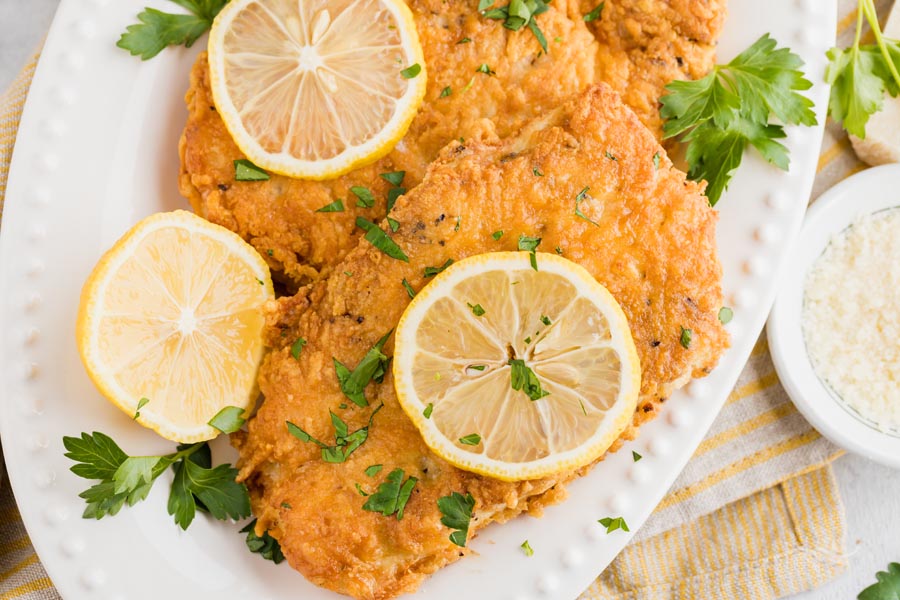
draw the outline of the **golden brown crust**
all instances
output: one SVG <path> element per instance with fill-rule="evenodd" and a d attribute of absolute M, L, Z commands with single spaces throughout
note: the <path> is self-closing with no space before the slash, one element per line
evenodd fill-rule
<path fill-rule="evenodd" d="M 213 106 L 206 55 L 201 53 L 192 71 L 190 89 L 186 97 L 189 115 L 180 146 L 182 162 L 181 191 L 200 215 L 237 233 L 257 248 L 273 270 L 291 289 L 329 274 L 332 266 L 354 247 L 362 231 L 354 226 L 357 215 L 376 222 L 385 216 L 388 184 L 377 175 L 396 170 L 407 171 L 403 186 L 410 189 L 420 181 L 427 166 L 446 143 L 453 139 L 490 140 L 515 133 L 524 123 L 551 110 L 594 81 L 596 43 L 582 21 L 577 0 L 558 0 L 539 19 L 548 40 L 560 39 L 546 55 L 530 31 L 511 32 L 498 21 L 482 18 L 468 0 L 410 0 L 429 71 L 427 95 L 406 136 L 387 157 L 332 181 L 316 182 L 273 176 L 269 182 L 234 182 L 233 160 L 243 158 Z M 372 209 L 358 209 L 349 188 L 355 185 L 370 188 L 378 200 Z M 316 209 L 342 198 L 346 209 L 343 213 L 315 213 Z M 490 76 L 476 71 L 484 63 L 496 73 Z M 453 90 L 449 96 L 440 97 L 446 86 Z"/>
<path fill-rule="evenodd" d="M 664 93 L 664 86 L 674 80 L 702 78 L 715 65 L 715 49 L 726 17 L 726 0 L 606 0 L 600 17 L 587 25 L 599 42 L 597 58 L 597 77 L 622 95 L 624 100 L 637 114 L 642 122 L 661 139 L 662 133 L 662 121 L 659 115 L 659 99 Z M 582 11 L 586 14 L 598 5 L 598 0 L 581 0 Z"/>
<path fill-rule="evenodd" d="M 431 453 L 397 402 L 390 374 L 366 390 L 371 406 L 384 405 L 371 426 L 368 439 L 344 464 L 323 463 L 315 446 L 290 436 L 284 423 L 289 420 L 323 441 L 333 438 L 329 409 L 342 417 L 352 430 L 364 426 L 373 408 L 358 409 L 341 394 L 331 357 L 352 366 L 397 321 L 410 300 L 401 282 L 405 277 L 417 290 L 425 284 L 423 267 L 488 251 L 515 250 L 519 234 L 541 236 L 540 251 L 560 248 L 564 256 L 581 264 L 612 292 L 628 317 L 642 366 L 641 400 L 634 427 L 653 416 L 656 404 L 687 378 L 713 368 L 728 339 L 716 316 L 722 302 L 715 236 L 716 216 L 695 184 L 674 168 L 658 143 L 610 88 L 600 85 L 525 128 L 521 135 L 503 142 L 450 144 L 429 168 L 423 182 L 399 201 L 392 215 L 401 225 L 392 236 L 409 257 L 409 263 L 392 259 L 362 240 L 335 268 L 334 275 L 303 290 L 299 295 L 273 302 L 268 317 L 268 338 L 275 347 L 261 368 L 260 385 L 266 401 L 239 439 L 241 478 L 248 483 L 258 526 L 277 537 L 290 564 L 318 585 L 363 599 L 385 599 L 415 589 L 426 575 L 467 553 L 450 542 L 435 501 L 450 492 L 471 493 L 476 501 L 471 532 L 523 512 L 535 512 L 564 496 L 563 484 L 588 469 L 535 481 L 506 483 L 456 469 Z M 363 510 L 356 482 L 369 492 L 395 467 L 419 479 L 402 520 Z M 587 186 L 590 195 L 580 208 L 596 225 L 575 216 L 575 196 Z M 297 361 L 290 355 L 289 345 L 300 336 L 309 341 Z M 679 344 L 682 326 L 694 332 L 689 350 Z M 384 464 L 380 476 L 366 477 L 366 466 Z M 499 241 L 490 235 L 499 228 L 506 232 Z"/>

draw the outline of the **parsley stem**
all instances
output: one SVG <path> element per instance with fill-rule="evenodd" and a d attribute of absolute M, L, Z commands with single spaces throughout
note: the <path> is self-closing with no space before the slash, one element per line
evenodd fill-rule
<path fill-rule="evenodd" d="M 900 76 L 892 59 L 891 58 L 883 38 L 874 3 L 874 0 L 860 0 L 859 7 L 865 11 L 865 15 L 874 35 L 877 44 L 892 76 L 895 82 L 900 86 Z M 857 40 L 860 33 L 861 25 L 858 19 L 857 33 Z"/>

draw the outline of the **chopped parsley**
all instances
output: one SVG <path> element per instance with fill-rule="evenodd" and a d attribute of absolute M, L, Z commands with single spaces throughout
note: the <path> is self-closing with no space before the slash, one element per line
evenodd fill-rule
<path fill-rule="evenodd" d="M 641 460 L 643 456 L 635 451 L 632 451 L 633 461 L 633 462 L 637 462 Z"/>
<path fill-rule="evenodd" d="M 235 171 L 235 181 L 267 181 L 271 178 L 267 172 L 246 159 L 233 160 Z"/>
<path fill-rule="evenodd" d="M 375 205 L 375 198 L 371 191 L 368 188 L 360 186 L 352 186 L 349 191 L 357 197 L 356 207 L 371 208 Z"/>
<path fill-rule="evenodd" d="M 727 324 L 732 320 L 733 316 L 733 309 L 724 306 L 719 309 L 718 316 L 719 321 L 723 324 Z"/>
<path fill-rule="evenodd" d="M 540 317 L 541 322 L 545 325 L 547 326 L 551 325 L 552 322 L 550 318 L 545 315 L 542 314 Z"/>
<path fill-rule="evenodd" d="M 402 284 L 410 298 L 411 299 L 415 297 L 416 293 L 412 287 L 409 283 L 404 277 L 402 280 Z"/>
<path fill-rule="evenodd" d="M 586 22 L 591 22 L 596 20 L 600 18 L 605 5 L 605 1 L 599 4 L 592 10 L 588 13 L 583 16 L 583 20 Z"/>
<path fill-rule="evenodd" d="M 478 445 L 481 441 L 481 437 L 478 433 L 473 433 L 460 438 L 458 439 L 459 443 L 465 445 L 474 446 Z"/>
<path fill-rule="evenodd" d="M 462 44 L 469 43 L 472 41 L 471 38 L 467 37 L 465 37 L 456 42 L 456 44 Z"/>
<path fill-rule="evenodd" d="M 494 4 L 493 0 L 481 0 L 479 4 L 479 10 L 485 18 L 504 21 L 503 26 L 512 31 L 519 31 L 522 27 L 527 26 L 537 40 L 544 53 L 548 51 L 546 38 L 534 18 L 548 10 L 548 3 L 543 0 L 513 0 L 506 6 L 485 10 Z"/>
<path fill-rule="evenodd" d="M 689 349 L 692 341 L 692 330 L 682 327 L 680 337 L 680 343 L 685 349 Z"/>
<path fill-rule="evenodd" d="M 377 407 L 370 415 L 367 425 L 350 433 L 347 424 L 337 415 L 329 411 L 332 424 L 335 430 L 335 442 L 334 446 L 329 446 L 318 440 L 295 424 L 290 421 L 286 421 L 287 429 L 291 435 L 304 442 L 316 444 L 321 450 L 322 460 L 329 463 L 342 463 L 367 440 L 369 429 L 375 416 L 383 406 L 383 404 Z"/>
<path fill-rule="evenodd" d="M 530 557 L 533 556 L 534 552 L 531 546 L 530 545 L 528 540 L 525 540 L 520 546 L 523 550 L 526 556 Z"/>
<path fill-rule="evenodd" d="M 476 68 L 476 72 L 484 73 L 490 76 L 495 75 L 495 71 L 490 68 L 488 64 L 483 63 Z"/>
<path fill-rule="evenodd" d="M 142 397 L 137 404 L 133 418 L 133 420 L 137 420 L 140 416 L 140 410 L 150 402 L 149 398 Z"/>
<path fill-rule="evenodd" d="M 392 232 L 396 232 L 399 228 L 400 224 L 399 221 L 396 220 L 390 217 L 387 217 L 386 219 L 390 228 Z"/>
<path fill-rule="evenodd" d="M 228 434 L 236 432 L 243 426 L 246 421 L 242 416 L 244 412 L 243 408 L 235 406 L 226 406 L 219 411 L 207 424 L 223 433 Z"/>
<path fill-rule="evenodd" d="M 406 193 L 407 189 L 403 187 L 394 187 L 389 189 L 387 195 L 387 209 L 389 213 L 392 210 L 396 202 L 399 197 Z"/>
<path fill-rule="evenodd" d="M 344 209 L 343 199 L 338 199 L 316 210 L 315 212 L 323 213 L 338 212 L 342 212 L 346 209 Z"/>
<path fill-rule="evenodd" d="M 365 387 L 373 380 L 379 383 L 383 380 L 388 364 L 388 358 L 381 350 L 394 330 L 390 330 L 371 348 L 352 372 L 342 363 L 334 357 L 333 361 L 337 377 L 344 395 L 358 406 L 363 407 L 368 406 L 368 402 L 365 397 L 364 392 Z"/>
<path fill-rule="evenodd" d="M 534 176 L 541 177 L 543 177 L 543 174 L 538 167 L 533 167 L 532 171 Z"/>
<path fill-rule="evenodd" d="M 511 367 L 511 385 L 513 390 L 523 391 L 533 402 L 549 395 L 548 391 L 543 390 L 540 382 L 537 376 L 530 367 L 528 367 L 523 359 L 509 359 L 508 363 Z"/>
<path fill-rule="evenodd" d="M 382 174 L 378 175 L 383 179 L 388 182 L 393 186 L 398 187 L 402 184 L 403 180 L 405 177 L 405 171 L 397 171 L 393 172 L 380 173 Z"/>
<path fill-rule="evenodd" d="M 447 496 L 442 497 L 437 500 L 438 508 L 442 514 L 441 523 L 454 530 L 449 537 L 450 541 L 461 547 L 466 547 L 469 526 L 475 503 L 474 499 L 469 492 L 464 496 L 456 491 Z"/>
<path fill-rule="evenodd" d="M 359 494 L 364 497 L 368 496 L 369 494 L 364 491 L 359 483 L 354 483 L 356 489 Z"/>
<path fill-rule="evenodd" d="M 459 216 L 456 217 L 456 222 L 454 227 L 454 231 L 457 232 L 460 230 L 461 217 Z"/>
<path fill-rule="evenodd" d="M 365 474 L 370 477 L 373 477 L 379 473 L 382 469 L 383 465 L 379 464 L 375 464 L 370 466 L 365 469 Z"/>
<path fill-rule="evenodd" d="M 486 365 L 472 365 L 467 368 L 478 371 L 484 371 L 486 367 Z"/>
<path fill-rule="evenodd" d="M 606 158 L 611 160 L 616 161 L 618 160 L 617 157 L 608 151 L 605 151 L 604 154 Z"/>
<path fill-rule="evenodd" d="M 291 345 L 290 352 L 291 356 L 296 360 L 299 360 L 300 355 L 307 342 L 304 338 L 300 337 Z"/>
<path fill-rule="evenodd" d="M 246 534 L 246 544 L 249 550 L 253 553 L 259 554 L 263 559 L 271 561 L 276 564 L 283 562 L 285 558 L 278 542 L 265 531 L 262 536 L 256 536 L 255 529 L 258 520 L 255 519 L 239 531 Z M 287 503 L 282 503 L 283 507 L 291 508 Z"/>
<path fill-rule="evenodd" d="M 494 240 L 498 240 L 503 236 L 504 232 L 503 230 L 497 230 L 491 234 Z"/>
<path fill-rule="evenodd" d="M 376 492 L 369 496 L 362 508 L 367 511 L 378 512 L 385 516 L 396 515 L 397 521 L 402 520 L 405 507 L 418 480 L 417 478 L 410 476 L 404 483 L 405 471 L 398 468 L 389 473 L 385 481 L 380 484 Z"/>
<path fill-rule="evenodd" d="M 655 171 L 656 170 L 658 170 L 660 165 L 660 161 L 661 157 L 659 152 L 658 151 L 653 155 L 652 159 Z"/>
<path fill-rule="evenodd" d="M 519 238 L 518 243 L 518 250 L 523 251 L 527 251 L 531 253 L 530 260 L 531 266 L 536 272 L 538 269 L 536 258 L 536 248 L 540 245 L 542 238 L 525 236 L 523 233 Z"/>
<path fill-rule="evenodd" d="M 431 417 L 433 410 L 433 404 L 429 402 L 423 411 L 423 415 L 427 420 Z"/>
<path fill-rule="evenodd" d="M 483 307 L 479 304 L 475 304 L 467 303 L 468 306 L 471 310 L 474 315 L 480 317 L 484 315 L 485 311 Z"/>
<path fill-rule="evenodd" d="M 415 63 L 400 71 L 402 77 L 406 79 L 410 79 L 414 78 L 419 75 L 422 70 L 420 63 Z"/>
<path fill-rule="evenodd" d="M 435 276 L 443 271 L 450 266 L 454 262 L 452 258 L 448 258 L 441 266 L 437 267 L 429 266 L 425 267 L 424 272 L 424 277 L 431 277 Z"/>
<path fill-rule="evenodd" d="M 397 244 L 381 229 L 373 223 L 361 217 L 356 217 L 356 225 L 366 231 L 365 239 L 379 250 L 390 257 L 405 262 L 409 262 L 409 258 Z"/>
<path fill-rule="evenodd" d="M 576 195 L 575 202 L 575 215 L 580 218 L 598 227 L 600 227 L 598 223 L 593 220 L 589 218 L 582 212 L 580 208 L 580 204 L 588 197 L 588 192 L 590 188 L 586 186 Z"/>
<path fill-rule="evenodd" d="M 618 529 L 626 532 L 630 531 L 625 521 L 622 517 L 616 517 L 614 518 L 606 517 L 597 521 L 604 527 L 605 527 L 608 534 Z"/>
<path fill-rule="evenodd" d="M 450 96 L 452 92 L 451 86 L 447 86 L 442 89 L 442 90 L 438 98 L 442 98 Z"/>

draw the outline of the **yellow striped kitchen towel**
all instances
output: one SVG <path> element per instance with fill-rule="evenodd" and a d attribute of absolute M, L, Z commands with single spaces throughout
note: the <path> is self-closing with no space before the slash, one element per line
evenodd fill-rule
<path fill-rule="evenodd" d="M 821 585 L 845 568 L 843 510 L 829 462 L 840 452 L 821 437 L 798 415 L 779 384 L 762 337 L 724 408 L 695 455 L 654 514 L 635 539 L 583 595 L 584 600 L 660 600 L 677 598 L 710 600 L 739 598 L 770 600 Z M 28 540 L 8 484 L 0 484 L 0 599 L 59 599 Z M 829 123 L 812 198 L 861 167 L 840 128 Z M 16 128 L 34 66 L 33 60 L 0 102 L 0 219 L 2 215 L 3 191 Z M 854 22 L 850 10 L 853 0 L 841 0 L 840 39 L 843 44 Z M 885 14 L 890 0 L 878 0 L 879 14 Z"/>

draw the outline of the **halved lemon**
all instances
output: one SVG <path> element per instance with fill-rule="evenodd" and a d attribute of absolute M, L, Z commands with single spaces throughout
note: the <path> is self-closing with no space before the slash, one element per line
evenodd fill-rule
<path fill-rule="evenodd" d="M 238 147 L 253 163 L 272 171 L 297 178 L 328 179 L 385 156 L 404 135 L 424 97 L 427 81 L 424 57 L 411 11 L 402 0 L 232 0 L 216 17 L 208 44 L 212 95 L 217 108 Z"/>
<path fill-rule="evenodd" d="M 76 328 L 77 346 L 87 373 L 104 396 L 127 414 L 164 437 L 181 443 L 212 439 L 220 432 L 207 424 L 225 406 L 251 407 L 257 396 L 256 377 L 264 349 L 262 304 L 275 296 L 268 267 L 255 250 L 235 234 L 185 211 L 155 214 L 139 222 L 102 257 L 83 287 Z"/>
<path fill-rule="evenodd" d="M 640 366 L 626 317 L 612 295 L 582 267 L 557 255 L 537 253 L 537 271 L 531 265 L 529 252 L 499 252 L 474 256 L 453 264 L 416 295 L 404 313 L 397 328 L 393 371 L 398 400 L 434 452 L 462 469 L 508 481 L 538 478 L 589 464 L 605 452 L 627 426 L 635 410 L 640 384 Z"/>

